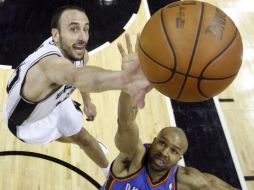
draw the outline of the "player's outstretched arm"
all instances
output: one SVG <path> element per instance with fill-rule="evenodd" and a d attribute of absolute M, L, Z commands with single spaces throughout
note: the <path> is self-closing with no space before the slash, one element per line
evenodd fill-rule
<path fill-rule="evenodd" d="M 47 78 L 53 82 L 60 85 L 66 84 L 67 85 L 72 85 L 78 88 L 82 92 L 99 92 L 107 90 L 125 89 L 126 85 L 123 80 L 123 71 L 112 71 L 93 66 L 86 66 L 85 68 L 81 67 L 75 67 L 68 59 L 54 55 L 43 59 L 40 64 L 43 71 Z"/>
<path fill-rule="evenodd" d="M 139 150 L 138 148 L 142 147 L 141 150 L 142 151 L 143 146 L 140 139 L 139 138 L 139 130 L 136 121 L 135 121 L 138 110 L 131 97 L 127 93 L 123 92 L 122 91 L 119 98 L 118 109 L 118 127 L 117 132 L 115 136 L 115 142 L 116 146 L 122 155 L 123 156 L 128 160 L 132 160 L 135 155 Z"/>
<path fill-rule="evenodd" d="M 135 120 L 137 113 L 137 107 L 133 104 L 133 100 L 129 95 L 122 91 L 119 98 L 118 111 L 118 127 L 117 132 L 115 136 L 115 142 L 116 146 L 120 152 L 114 161 L 113 165 L 112 170 L 115 175 L 119 177 L 124 177 L 129 176 L 138 171 L 142 166 L 142 159 L 145 153 L 145 149 L 139 137 L 139 130 Z"/>
<path fill-rule="evenodd" d="M 136 103 L 132 97 L 127 93 L 122 91 L 119 98 L 118 107 L 118 127 L 117 132 L 115 136 L 115 142 L 116 146 L 120 152 L 120 153 L 117 157 L 114 162 L 113 169 L 114 174 L 120 177 L 124 177 L 134 173 L 140 168 L 142 164 L 142 160 L 145 153 L 145 149 L 139 137 L 139 130 L 136 122 L 136 118 L 138 110 Z M 132 47 L 129 35 L 126 35 L 127 53 L 124 49 L 121 44 L 118 44 L 119 50 L 122 56 L 123 63 L 122 70 L 129 66 L 129 61 L 133 59 L 137 59 L 137 55 L 132 51 Z M 142 79 L 142 73 L 139 73 L 139 74 Z M 145 89 L 144 94 L 148 91 Z"/>
<path fill-rule="evenodd" d="M 118 128 L 117 133 L 115 137 L 115 141 L 116 145 L 119 150 L 121 155 L 128 160 L 133 160 L 133 157 L 140 153 L 144 153 L 145 149 L 139 137 L 139 130 L 136 123 L 136 117 L 138 110 L 135 102 L 133 98 L 128 94 L 122 91 L 119 98 L 118 109 Z M 125 34 L 127 50 L 126 52 L 121 43 L 117 44 L 122 57 L 122 70 L 123 70 L 133 65 L 132 61 L 138 60 L 137 52 L 137 48 L 139 39 L 139 35 L 137 35 L 136 47 L 134 52 L 133 49 L 129 34 Z M 141 70 L 137 71 L 137 75 L 141 80 L 145 79 L 143 74 Z M 143 91 L 144 96 L 149 88 L 149 84 Z M 138 94 L 141 92 L 133 92 Z"/>
<path fill-rule="evenodd" d="M 134 98 L 139 107 L 144 107 L 144 99 L 147 89 L 150 85 L 149 83 L 141 72 L 139 65 L 139 61 L 136 54 L 129 54 L 123 56 L 123 52 L 120 51 L 123 57 L 128 59 L 122 59 L 123 63 L 128 62 L 129 65 L 121 71 L 116 71 L 106 70 L 98 67 L 92 66 L 87 66 L 84 68 L 79 68 L 74 66 L 68 59 L 61 57 L 55 55 L 49 56 L 40 61 L 40 65 L 41 71 L 45 74 L 46 78 L 54 83 L 61 85 L 65 84 L 68 85 L 72 85 L 79 89 L 82 92 L 100 92 L 108 90 L 124 90 L 129 92 Z"/>
<path fill-rule="evenodd" d="M 183 167 L 179 166 L 177 176 L 177 185 L 179 190 L 183 190 L 187 189 L 192 190 L 237 190 L 237 189 L 231 186 L 222 180 L 215 176 L 207 173 L 203 173 L 196 169 L 191 167 Z"/>

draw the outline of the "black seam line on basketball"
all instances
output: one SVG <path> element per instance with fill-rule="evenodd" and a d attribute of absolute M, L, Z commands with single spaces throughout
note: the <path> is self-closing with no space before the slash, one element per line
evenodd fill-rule
<path fill-rule="evenodd" d="M 174 71 L 174 70 L 167 67 L 161 64 L 150 56 L 147 52 L 146 53 L 140 43 L 139 45 L 140 49 L 147 57 L 147 58 L 151 59 L 151 60 L 167 70 L 168 70 L 177 74 L 185 76 L 186 74 L 183 73 L 178 71 Z M 203 77 L 199 77 L 191 75 L 186 75 L 190 78 L 192 78 L 202 80 L 224 80 L 235 76 L 238 73 L 225 77 L 215 78 Z M 149 80 L 149 82 L 156 84 L 161 84 L 169 81 L 173 77 L 170 77 L 170 78 L 164 81 L 156 82 L 158 81 L 153 81 Z"/>
<path fill-rule="evenodd" d="M 209 66 L 218 58 L 223 54 L 224 54 L 226 50 L 228 50 L 231 45 L 235 40 L 237 36 L 238 30 L 237 32 L 237 28 L 235 32 L 235 33 L 232 39 L 229 43 L 224 49 L 223 51 L 222 51 L 216 56 L 206 64 L 206 66 L 202 69 L 201 74 L 201 79 L 198 80 L 198 90 L 201 95 L 207 98 L 210 98 L 204 94 L 201 89 L 200 86 L 201 81 L 202 77 L 203 74 L 208 67 Z M 237 73 L 233 75 L 231 75 L 231 77 L 227 77 L 230 78 L 234 76 L 237 74 Z M 223 77 L 226 79 L 227 79 L 227 78 Z"/>
<path fill-rule="evenodd" d="M 139 42 L 140 51 L 141 50 L 147 57 L 148 58 L 159 65 L 160 66 L 176 74 L 182 75 L 185 76 L 185 74 L 181 72 L 177 71 L 176 71 L 165 66 L 160 63 L 154 59 L 146 52 L 145 51 Z M 233 75 L 225 77 L 217 78 L 201 77 L 199 77 L 191 75 L 186 75 L 190 78 L 198 79 L 203 80 L 222 80 L 230 78 L 236 75 L 237 74 L 233 74 Z M 167 79 L 164 81 L 156 82 L 158 81 L 153 81 L 149 80 L 149 82 L 156 84 L 161 84 L 169 81 L 173 77 L 169 77 L 169 79 Z"/>
<path fill-rule="evenodd" d="M 170 3 L 166 8 L 173 8 L 181 5 L 177 3 L 179 2 L 175 2 L 175 6 L 174 3 Z M 196 2 L 186 2 L 182 1 L 181 4 L 182 5 L 196 5 Z M 172 4 L 174 5 L 171 5 Z"/>
<path fill-rule="evenodd" d="M 197 79 L 202 80 L 223 80 L 228 79 L 237 75 L 237 73 L 235 74 L 233 74 L 229 76 L 225 77 L 212 78 L 206 77 L 196 77 Z"/>
<path fill-rule="evenodd" d="M 165 8 L 161 9 L 160 15 L 162 27 L 163 28 L 164 34 L 167 40 L 167 43 L 172 52 L 173 56 L 173 68 L 169 70 L 172 70 L 172 74 L 170 78 L 170 79 L 173 78 L 176 72 L 175 73 L 176 69 L 177 61 L 175 51 L 171 42 L 167 31 L 165 25 L 164 16 L 163 18 L 163 13 Z"/>
<path fill-rule="evenodd" d="M 186 75 L 187 74 L 184 79 L 184 81 L 179 93 L 176 99 L 179 99 L 182 93 L 184 88 L 187 81 L 188 76 L 190 72 L 191 67 L 192 65 L 196 50 L 197 47 L 200 34 L 202 22 L 203 20 L 204 8 L 204 4 L 205 3 L 201 2 L 202 7 L 201 8 L 201 13 L 199 22 L 198 29 L 195 41 L 194 46 L 191 57 L 188 68 Z"/>
<path fill-rule="evenodd" d="M 214 80 L 214 81 L 217 80 L 223 80 L 231 78 L 236 76 L 236 74 L 233 74 L 233 75 L 225 77 L 221 78 L 223 77 L 219 78 L 210 78 L 202 77 L 204 78 L 200 77 L 190 76 L 187 77 L 197 79 L 201 81 L 202 80 L 211 80 L 209 81 Z M 155 84 L 160 84 L 165 82 L 156 82 L 148 81 Z"/>
<path fill-rule="evenodd" d="M 166 70 L 173 71 L 169 68 L 168 68 L 160 63 L 154 59 L 147 53 L 146 53 L 140 43 L 139 42 L 139 46 L 142 52 L 150 59 L 154 62 L 158 64 L 160 66 L 166 69 Z M 149 82 L 154 83 L 159 83 L 157 84 L 164 83 L 170 81 L 173 76 L 172 74 L 169 78 L 164 81 L 158 82 L 153 81 L 149 80 Z"/>
<path fill-rule="evenodd" d="M 97 188 L 101 188 L 101 185 L 92 178 L 87 174 L 83 171 L 76 167 L 64 161 L 57 158 L 42 154 L 33 152 L 23 151 L 2 151 L 1 153 L 0 151 L 0 156 L 13 156 L 11 155 L 18 156 L 27 156 L 31 157 L 40 158 L 46 160 L 51 161 L 58 164 L 63 166 L 75 172 L 81 176 L 86 179 Z"/>
<path fill-rule="evenodd" d="M 173 65 L 174 65 L 173 69 L 171 68 L 169 68 L 157 61 L 145 51 L 140 42 L 139 45 L 139 46 L 142 52 L 151 60 L 167 70 L 172 72 L 171 76 L 167 79 L 163 81 L 157 82 L 158 81 L 153 81 L 149 80 L 149 82 L 156 84 L 159 84 L 164 83 L 169 81 L 174 77 L 175 73 L 182 74 L 183 76 L 183 73 L 177 72 L 176 69 L 176 57 L 175 52 L 173 48 L 172 44 L 168 36 L 169 35 L 165 35 L 166 38 L 169 46 L 172 52 L 174 58 L 173 59 Z M 161 9 L 160 13 L 161 18 L 161 22 L 164 33 L 165 34 L 167 34 L 166 28 L 164 23 L 165 23 L 162 14 L 163 16 L 163 9 Z"/>

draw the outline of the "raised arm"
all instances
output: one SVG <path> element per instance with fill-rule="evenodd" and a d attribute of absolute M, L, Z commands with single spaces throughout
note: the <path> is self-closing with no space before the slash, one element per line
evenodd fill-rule
<path fill-rule="evenodd" d="M 132 57 L 132 59 L 124 60 L 130 64 L 121 71 L 116 71 L 106 70 L 98 67 L 92 66 L 88 66 L 79 68 L 74 66 L 68 59 L 53 55 L 47 57 L 40 61 L 40 67 L 42 71 L 48 79 L 54 83 L 61 85 L 65 84 L 74 86 L 82 92 L 100 92 L 108 90 L 124 90 L 129 92 L 133 96 L 135 101 L 140 108 L 144 107 L 144 99 L 146 92 L 146 90 L 150 84 L 149 83 L 141 72 L 139 65 L 139 61 L 137 55 Z"/>
<path fill-rule="evenodd" d="M 135 121 L 138 110 L 133 101 L 131 97 L 127 94 L 123 92 L 122 91 L 119 98 L 118 109 L 118 127 L 117 132 L 115 136 L 115 142 L 116 146 L 120 152 L 121 157 L 127 160 L 131 161 L 137 152 L 138 151 L 143 151 L 143 146 L 140 139 L 139 138 L 139 130 Z"/>
<path fill-rule="evenodd" d="M 93 66 L 79 67 L 75 67 L 68 59 L 60 57 L 53 55 L 55 56 L 50 56 L 43 59 L 40 64 L 43 72 L 49 80 L 57 84 L 61 85 L 65 84 L 68 85 L 72 85 L 78 88 L 82 92 L 99 92 L 109 90 L 124 89 L 126 86 L 123 76 L 124 71 L 115 71 L 105 70 L 101 68 Z"/>
<path fill-rule="evenodd" d="M 207 173 L 203 173 L 198 170 L 194 168 L 188 167 L 183 167 L 179 166 L 177 176 L 177 185 L 179 190 L 183 190 L 187 189 L 192 190 L 237 190 L 237 189 L 231 186 L 222 180 L 215 176 Z"/>
<path fill-rule="evenodd" d="M 118 111 L 118 127 L 117 132 L 115 136 L 115 142 L 116 146 L 120 152 L 114 161 L 112 170 L 114 174 L 118 177 L 125 177 L 130 175 L 134 173 L 139 170 L 142 166 L 142 160 L 145 153 L 145 149 L 139 137 L 139 130 L 135 121 L 137 113 L 137 107 L 133 103 L 132 98 L 127 94 L 122 91 L 119 98 Z"/>
<path fill-rule="evenodd" d="M 133 160 L 133 157 L 138 153 L 144 153 L 144 148 L 139 137 L 139 130 L 136 123 L 136 117 L 138 110 L 136 104 L 130 95 L 122 91 L 119 98 L 118 109 L 118 128 L 117 133 L 115 137 L 115 143 L 120 152 L 120 156 L 128 160 Z M 130 38 L 128 34 L 125 35 L 126 40 L 127 52 L 126 52 L 123 47 L 119 42 L 118 47 L 120 52 L 122 56 L 122 68 L 123 70 L 127 68 L 134 63 L 131 62 L 138 59 L 137 52 L 139 37 L 137 34 L 136 46 L 135 47 L 135 51 L 133 52 L 132 44 Z M 144 78 L 143 74 L 140 69 L 138 75 L 140 78 Z M 148 91 L 149 85 L 144 89 L 145 93 L 144 94 Z M 137 91 L 136 94 L 140 94 Z"/>
<path fill-rule="evenodd" d="M 136 104 L 133 99 L 130 95 L 122 91 L 119 98 L 118 109 L 118 127 L 117 132 L 115 136 L 115 142 L 116 146 L 120 152 L 114 162 L 113 169 L 114 174 L 120 177 L 124 177 L 134 173 L 142 166 L 142 160 L 145 153 L 145 149 L 139 137 L 139 130 L 136 121 L 136 117 L 138 110 Z M 133 59 L 137 59 L 137 54 L 132 51 L 132 47 L 129 35 L 126 35 L 126 40 L 127 48 L 128 52 L 125 51 L 121 44 L 118 44 L 119 50 L 122 56 L 123 62 L 122 69 L 128 66 Z M 146 88 L 144 92 L 146 93 L 148 89 Z M 142 77 L 142 73 L 139 73 L 141 77 Z M 139 92 L 136 93 L 139 94 Z"/>

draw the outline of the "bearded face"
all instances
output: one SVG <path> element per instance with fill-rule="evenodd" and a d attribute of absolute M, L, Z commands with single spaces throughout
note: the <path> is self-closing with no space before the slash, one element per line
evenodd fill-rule
<path fill-rule="evenodd" d="M 168 127 L 169 128 L 164 128 L 154 140 L 149 150 L 149 154 L 148 161 L 149 167 L 152 172 L 165 172 L 170 170 L 173 166 L 175 164 L 180 160 L 182 155 L 184 154 L 187 149 L 188 143 L 186 137 L 182 131 L 180 129 L 176 128 L 172 128 Z"/>
<path fill-rule="evenodd" d="M 59 29 L 55 29 L 55 35 L 53 35 L 53 38 L 55 42 L 66 58 L 67 58 L 73 61 L 82 60 L 86 51 L 86 46 L 89 39 L 89 21 L 87 17 L 83 12 L 76 10 L 65 10 L 62 14 L 59 23 Z"/>

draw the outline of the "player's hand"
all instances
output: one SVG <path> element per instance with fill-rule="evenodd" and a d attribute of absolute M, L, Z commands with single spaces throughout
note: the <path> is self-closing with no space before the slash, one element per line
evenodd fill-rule
<path fill-rule="evenodd" d="M 89 121 L 94 121 L 95 118 L 97 114 L 96 107 L 91 101 L 87 101 L 84 105 L 84 109 L 83 110 L 87 118 L 86 120 Z"/>
<path fill-rule="evenodd" d="M 125 37 L 126 40 L 127 52 L 124 49 L 121 43 L 118 43 L 118 48 L 121 54 L 122 58 L 122 70 L 125 71 L 124 74 L 124 80 L 126 84 L 126 88 L 128 93 L 133 97 L 135 102 L 139 108 L 143 108 L 145 105 L 145 101 L 144 101 L 146 93 L 148 93 L 152 88 L 150 84 L 144 75 L 140 67 L 140 65 L 137 52 L 138 48 L 139 40 L 139 33 L 137 36 L 135 51 L 133 51 L 132 45 L 129 34 L 126 34 Z"/>

